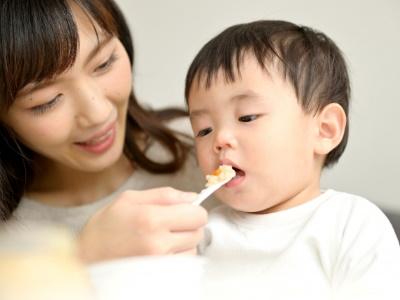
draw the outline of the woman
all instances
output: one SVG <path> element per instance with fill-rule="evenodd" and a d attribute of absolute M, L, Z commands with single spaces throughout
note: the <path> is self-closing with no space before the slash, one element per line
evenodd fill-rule
<path fill-rule="evenodd" d="M 131 255 L 163 254 L 193 252 L 203 233 L 202 229 L 206 221 L 205 209 L 190 204 L 196 194 L 182 192 L 176 189 L 153 187 L 174 185 L 180 189 L 188 190 L 197 188 L 186 184 L 197 181 L 189 177 L 188 146 L 161 122 L 178 111 L 170 110 L 155 112 L 143 109 L 136 100 L 132 87 L 133 48 L 127 24 L 115 3 L 110 0 L 61 0 L 47 1 L 16 0 L 3 3 L 0 9 L 0 210 L 3 221 L 14 220 L 27 226 L 44 221 L 64 224 L 77 232 L 82 259 L 89 262 Z"/>

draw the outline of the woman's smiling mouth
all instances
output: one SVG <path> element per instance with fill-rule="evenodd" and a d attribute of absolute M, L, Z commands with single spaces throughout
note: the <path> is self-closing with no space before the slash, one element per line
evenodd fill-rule
<path fill-rule="evenodd" d="M 96 154 L 100 154 L 105 152 L 106 151 L 113 145 L 116 135 L 116 122 L 115 122 L 110 126 L 108 128 L 104 133 L 97 134 L 93 137 L 92 138 L 82 142 L 76 142 L 75 144 L 85 151 Z"/>

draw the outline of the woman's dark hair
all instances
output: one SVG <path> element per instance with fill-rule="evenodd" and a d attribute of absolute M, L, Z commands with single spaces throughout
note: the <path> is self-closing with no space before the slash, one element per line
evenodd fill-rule
<path fill-rule="evenodd" d="M 79 43 L 79 38 L 77 28 L 71 8 L 71 4 L 75 4 L 89 17 L 95 30 L 95 24 L 107 34 L 114 35 L 120 39 L 127 52 L 133 68 L 134 56 L 133 44 L 128 26 L 120 10 L 112 0 L 13 0 L 0 3 L 0 116 L 8 111 L 19 91 L 29 83 L 38 82 L 62 73 L 74 64 L 77 54 Z M 173 117 L 187 114 L 182 110 L 170 108 L 158 111 L 143 108 L 138 102 L 132 90 L 130 96 L 128 110 L 124 152 L 134 165 L 154 173 L 167 173 L 174 172 L 180 169 L 184 163 L 188 154 L 189 146 L 188 140 L 180 139 L 178 134 L 164 126 L 163 122 Z M 0 118 L 0 219 L 7 220 L 18 205 L 22 196 L 33 179 L 33 152 L 26 148 L 6 125 L 1 123 Z M 170 161 L 162 163 L 152 160 L 146 156 L 146 150 L 139 146 L 138 139 L 139 134 L 145 137 L 146 143 L 159 142 L 168 150 L 172 157 Z"/>
<path fill-rule="evenodd" d="M 209 41 L 198 53 L 192 63 L 186 76 L 185 95 L 187 101 L 194 81 L 203 82 L 206 88 L 210 87 L 218 72 L 222 70 L 228 83 L 236 80 L 236 76 L 240 76 L 240 68 L 245 54 L 251 53 L 263 69 L 268 72 L 268 65 L 276 62 L 283 77 L 291 83 L 302 108 L 306 113 L 317 113 L 330 103 L 338 103 L 343 109 L 348 118 L 350 91 L 350 83 L 346 63 L 340 50 L 331 39 L 324 34 L 305 26 L 298 26 L 290 22 L 275 20 L 263 20 L 250 23 L 236 25 L 228 28 Z M 347 122 L 343 138 L 339 145 L 328 154 L 324 162 L 324 168 L 337 162 L 344 151 L 348 140 L 349 126 Z"/>

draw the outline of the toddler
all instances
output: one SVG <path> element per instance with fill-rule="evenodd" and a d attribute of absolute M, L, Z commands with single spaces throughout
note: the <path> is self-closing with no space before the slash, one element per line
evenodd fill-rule
<path fill-rule="evenodd" d="M 349 78 L 345 61 L 340 50 L 331 39 L 321 32 L 284 21 L 257 21 L 228 28 L 208 42 L 199 52 L 190 66 L 186 79 L 185 94 L 195 138 L 198 162 L 203 174 L 210 174 L 220 165 L 231 165 L 236 172 L 236 176 L 215 193 L 223 204 L 210 212 L 208 228 L 210 235 L 202 253 L 212 261 L 217 262 L 227 257 L 242 258 L 239 273 L 243 279 L 247 271 L 265 284 L 265 291 L 280 291 L 281 295 L 288 291 L 297 296 L 312 294 L 321 299 L 327 294 L 345 295 L 341 298 L 355 299 L 362 296 L 399 299 L 399 293 L 396 286 L 400 279 L 400 247 L 390 222 L 376 206 L 362 197 L 329 189 L 322 190 L 320 186 L 321 171 L 338 161 L 346 147 L 349 129 L 348 115 L 350 91 Z M 253 267 L 246 270 L 246 258 L 248 262 Z"/>

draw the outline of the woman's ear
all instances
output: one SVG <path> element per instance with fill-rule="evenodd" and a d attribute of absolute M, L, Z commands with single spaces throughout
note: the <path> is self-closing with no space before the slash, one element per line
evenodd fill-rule
<path fill-rule="evenodd" d="M 318 134 L 315 146 L 315 153 L 321 155 L 326 155 L 338 145 L 341 141 L 343 137 L 345 131 L 347 120 L 346 114 L 343 109 L 342 106 L 336 103 L 330 103 L 323 108 L 316 117 Z"/>

